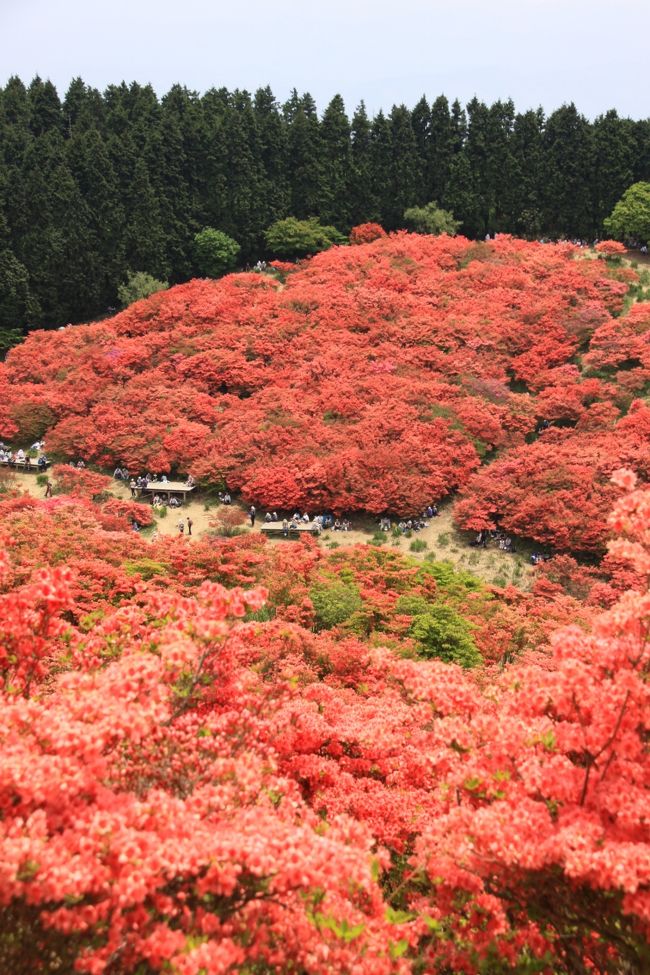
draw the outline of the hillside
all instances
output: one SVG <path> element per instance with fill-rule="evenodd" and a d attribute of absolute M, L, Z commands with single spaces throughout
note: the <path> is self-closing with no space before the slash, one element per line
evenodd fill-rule
<path fill-rule="evenodd" d="M 280 275 L 238 274 L 217 282 L 198 280 L 152 297 L 97 325 L 34 334 L 10 354 L 0 373 L 0 436 L 29 442 L 46 433 L 50 452 L 110 468 L 125 463 L 131 471 L 190 472 L 204 483 L 221 484 L 262 508 L 410 516 L 453 492 L 462 492 L 455 514 L 461 527 L 477 530 L 496 526 L 559 550 L 603 555 L 606 532 L 605 518 L 615 494 L 608 477 L 620 465 L 630 465 L 645 479 L 650 469 L 650 414 L 645 400 L 650 376 L 650 304 L 629 306 L 628 289 L 637 287 L 637 272 L 610 260 L 585 260 L 569 245 L 543 245 L 502 237 L 489 243 L 398 234 L 367 245 L 334 249 Z"/>

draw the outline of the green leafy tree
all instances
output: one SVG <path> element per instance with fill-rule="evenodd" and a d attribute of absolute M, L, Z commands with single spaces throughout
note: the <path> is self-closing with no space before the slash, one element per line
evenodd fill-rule
<path fill-rule="evenodd" d="M 222 276 L 234 267 L 240 252 L 240 245 L 232 238 L 223 232 L 210 227 L 206 227 L 194 236 L 194 253 L 195 263 L 199 273 L 206 277 L 215 278 Z"/>
<path fill-rule="evenodd" d="M 615 239 L 630 240 L 646 245 L 650 244 L 650 182 L 637 182 L 628 188 L 614 208 L 610 216 L 603 221 L 607 233 Z"/>
<path fill-rule="evenodd" d="M 22 327 L 32 324 L 39 319 L 40 309 L 30 290 L 28 273 L 25 267 L 8 248 L 0 251 L 0 329 L 5 337 L 0 342 L 0 348 L 15 344 L 16 334 L 10 334 L 17 331 L 20 338 Z"/>
<path fill-rule="evenodd" d="M 439 208 L 436 202 L 432 201 L 421 207 L 412 207 L 405 210 L 403 216 L 404 222 L 408 228 L 417 233 L 434 235 L 447 234 L 453 237 L 457 232 L 460 224 L 449 211 Z"/>
<path fill-rule="evenodd" d="M 420 655 L 426 657 L 436 657 L 446 662 L 458 664 L 466 668 L 478 666 L 482 659 L 471 635 L 471 624 L 451 607 L 443 604 L 433 604 L 426 612 L 415 616 L 411 625 L 410 633 L 418 642 Z"/>
<path fill-rule="evenodd" d="M 127 279 L 118 288 L 118 297 L 123 307 L 126 307 L 134 302 L 150 296 L 150 295 L 162 290 L 166 290 L 169 286 L 167 282 L 158 280 L 148 273 L 141 271 L 136 272 L 130 271 L 127 274 Z"/>
<path fill-rule="evenodd" d="M 267 247 L 272 254 L 279 257 L 301 257 L 323 251 L 334 245 L 345 243 L 346 238 L 333 226 L 322 225 L 318 218 L 312 217 L 305 220 L 299 220 L 294 217 L 289 217 L 283 220 L 277 221 L 266 230 L 265 237 Z"/>
<path fill-rule="evenodd" d="M 318 584 L 311 589 L 310 594 L 315 613 L 317 628 L 322 629 L 329 629 L 345 622 L 355 613 L 362 609 L 363 604 L 358 587 L 354 583 L 337 580 L 328 583 Z"/>
<path fill-rule="evenodd" d="M 319 212 L 323 220 L 349 229 L 351 225 L 351 217 L 348 186 L 351 168 L 351 132 L 342 97 L 337 94 L 327 106 L 320 125 L 321 155 L 323 166 Z"/>

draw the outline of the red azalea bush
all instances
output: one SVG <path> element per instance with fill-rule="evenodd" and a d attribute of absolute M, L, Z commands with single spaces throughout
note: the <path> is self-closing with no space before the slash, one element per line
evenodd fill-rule
<path fill-rule="evenodd" d="M 377 223 L 370 222 L 354 226 L 351 230 L 349 236 L 350 244 L 357 245 L 369 243 L 379 238 L 386 236 L 386 232 L 381 225 Z"/>
<path fill-rule="evenodd" d="M 622 256 L 626 254 L 626 247 L 621 242 L 613 240 L 605 240 L 597 243 L 595 249 L 598 253 L 607 256 Z"/>

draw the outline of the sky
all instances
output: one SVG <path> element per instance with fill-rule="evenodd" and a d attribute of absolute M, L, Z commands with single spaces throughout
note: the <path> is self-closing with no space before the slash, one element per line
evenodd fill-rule
<path fill-rule="evenodd" d="M 176 82 L 200 93 L 214 86 L 252 90 L 269 84 L 278 99 L 284 100 L 293 88 L 312 93 L 321 111 L 335 94 L 342 94 L 350 114 L 362 98 L 371 113 L 399 102 L 412 107 L 424 93 L 430 100 L 442 93 L 465 102 L 475 95 L 487 102 L 512 97 L 518 110 L 541 106 L 548 112 L 571 100 L 590 119 L 610 108 L 635 118 L 650 118 L 650 0 L 399 0 L 123 0 L 0 0 L 0 84 L 15 74 L 27 82 L 37 74 L 52 81 L 62 96 L 74 76 L 99 89 L 123 80 L 150 83 L 161 96 Z"/>

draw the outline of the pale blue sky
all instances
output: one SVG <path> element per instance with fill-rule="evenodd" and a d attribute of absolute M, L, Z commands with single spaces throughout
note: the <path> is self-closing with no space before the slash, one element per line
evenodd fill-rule
<path fill-rule="evenodd" d="M 254 89 L 269 83 L 278 98 L 285 99 L 292 87 L 312 92 L 321 111 L 335 92 L 342 94 L 350 113 L 362 97 L 371 112 L 399 101 L 412 106 L 423 93 L 432 98 L 442 92 L 465 102 L 475 94 L 486 101 L 512 96 L 518 110 L 541 105 L 548 111 L 571 99 L 590 118 L 613 106 L 623 115 L 649 118 L 650 0 L 395 0 L 230 0 L 0 0 L 0 83 L 15 73 L 28 82 L 36 73 L 53 81 L 62 95 L 72 77 L 78 76 L 99 89 L 122 80 L 150 82 L 161 95 L 176 81 L 198 91 L 220 86 Z"/>

